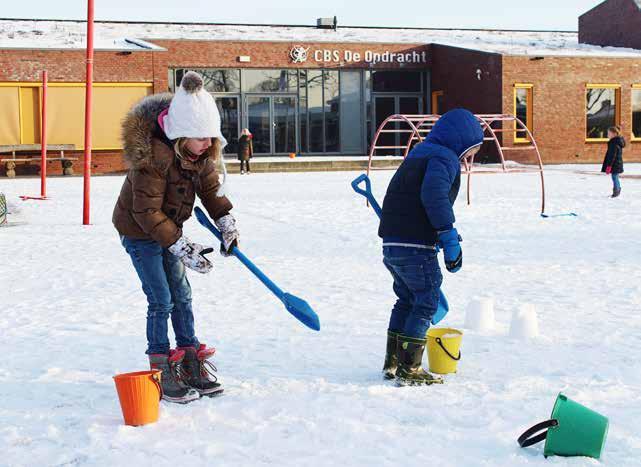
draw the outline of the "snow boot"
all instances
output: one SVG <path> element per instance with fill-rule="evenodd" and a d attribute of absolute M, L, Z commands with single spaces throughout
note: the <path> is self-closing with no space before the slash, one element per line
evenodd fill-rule
<path fill-rule="evenodd" d="M 426 340 L 399 335 L 397 349 L 398 367 L 396 373 L 396 381 L 399 386 L 442 384 L 444 379 L 435 376 L 424 370 L 421 365 L 426 342 Z"/>
<path fill-rule="evenodd" d="M 398 333 L 387 330 L 387 336 L 386 353 L 385 357 L 383 371 L 384 379 L 389 380 L 396 378 L 396 373 L 398 361 L 397 354 L 397 339 L 399 335 Z"/>
<path fill-rule="evenodd" d="M 185 356 L 185 352 L 181 350 L 171 350 L 169 354 L 153 354 L 149 355 L 150 367 L 162 371 L 161 377 L 162 399 L 175 403 L 188 403 L 193 401 L 199 399 L 200 395 L 197 391 L 188 387 L 182 380 L 180 367 L 183 362 Z"/>
<path fill-rule="evenodd" d="M 615 198 L 619 196 L 621 192 L 621 188 L 613 188 L 613 191 L 612 198 Z"/>
<path fill-rule="evenodd" d="M 212 357 L 215 352 L 215 348 L 207 348 L 205 344 L 200 344 L 199 348 L 191 347 L 180 347 L 179 349 L 185 351 L 185 356 L 184 361 L 181 367 L 181 373 L 184 380 L 187 385 L 195 390 L 202 396 L 212 397 L 221 394 L 223 391 L 221 384 L 217 382 L 217 378 L 215 374 L 216 368 L 208 359 Z"/>

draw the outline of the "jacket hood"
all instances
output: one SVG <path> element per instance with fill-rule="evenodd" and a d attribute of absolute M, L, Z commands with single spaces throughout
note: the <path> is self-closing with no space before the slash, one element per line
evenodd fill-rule
<path fill-rule="evenodd" d="M 470 111 L 463 109 L 454 109 L 444 114 L 436 123 L 427 137 L 425 141 L 435 144 L 443 146 L 453 151 L 457 156 L 460 159 L 463 154 L 473 147 L 481 145 L 484 137 L 482 128 L 477 118 Z"/>
<path fill-rule="evenodd" d="M 124 118 L 122 126 L 123 157 L 127 166 L 136 169 L 151 165 L 158 167 L 164 166 L 168 163 L 166 154 L 161 157 L 158 150 L 154 150 L 158 142 L 152 139 L 163 136 L 157 122 L 158 115 L 170 105 L 173 95 L 169 93 L 163 93 L 148 96 L 144 98 L 133 107 Z M 173 157 L 173 151 L 163 143 L 167 151 L 162 151 L 170 154 L 169 163 Z"/>
<path fill-rule="evenodd" d="M 622 148 L 624 148 L 626 144 L 625 139 L 621 136 L 617 136 L 613 138 L 612 139 L 612 140 L 614 143 Z"/>

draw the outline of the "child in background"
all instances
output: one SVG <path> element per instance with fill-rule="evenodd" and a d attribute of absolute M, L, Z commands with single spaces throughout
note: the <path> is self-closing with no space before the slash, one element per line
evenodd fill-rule
<path fill-rule="evenodd" d="M 393 289 L 398 298 L 392 310 L 388 328 L 387 348 L 383 372 L 386 379 L 396 378 L 398 385 L 427 385 L 444 382 L 422 369 L 421 363 L 426 343 L 426 334 L 438 305 L 442 277 L 437 257 L 437 245 L 444 250 L 445 265 L 449 272 L 456 273 L 462 267 L 462 253 L 459 234 L 453 225 L 455 221 L 453 206 L 460 187 L 460 161 L 477 153 L 483 141 L 483 131 L 476 117 L 467 110 L 457 109 L 446 113 L 437 122 L 425 140 L 414 147 L 393 176 L 384 199 L 379 234 L 383 239 L 384 264 L 393 276 Z"/>
<path fill-rule="evenodd" d="M 611 197 L 615 198 L 619 196 L 621 192 L 621 186 L 619 178 L 619 174 L 624 172 L 623 165 L 622 151 L 625 146 L 625 140 L 621 135 L 621 129 L 617 126 L 613 126 L 608 129 L 608 137 L 609 139 L 607 151 L 602 166 L 602 172 L 611 175 L 613 183 L 613 192 Z"/>
<path fill-rule="evenodd" d="M 240 173 L 243 174 L 245 173 L 250 174 L 250 166 L 249 162 L 253 155 L 253 147 L 252 140 L 253 136 L 247 128 L 244 128 L 241 133 L 238 144 L 238 158 L 240 162 Z"/>

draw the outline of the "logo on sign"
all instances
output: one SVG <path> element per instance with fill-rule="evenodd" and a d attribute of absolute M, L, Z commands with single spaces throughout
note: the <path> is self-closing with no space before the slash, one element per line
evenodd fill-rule
<path fill-rule="evenodd" d="M 416 64 L 424 64 L 428 63 L 427 52 L 423 50 L 419 51 L 415 50 L 399 52 L 385 51 L 381 52 L 369 50 L 362 52 L 357 52 L 350 50 L 320 49 L 314 50 L 312 54 L 309 53 L 310 47 L 305 48 L 299 44 L 291 49 L 289 54 L 293 63 L 305 63 L 311 57 L 315 63 L 337 63 L 341 62 L 350 63 L 360 63 L 364 62 L 369 64 L 390 63 L 401 64 L 405 63 Z"/>
<path fill-rule="evenodd" d="M 309 48 L 305 48 L 302 46 L 296 46 L 291 49 L 290 54 L 293 63 L 303 63 L 307 61 Z"/>

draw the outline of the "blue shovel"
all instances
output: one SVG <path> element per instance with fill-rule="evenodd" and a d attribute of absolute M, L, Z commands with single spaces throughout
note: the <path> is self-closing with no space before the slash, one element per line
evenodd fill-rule
<path fill-rule="evenodd" d="M 319 332 L 320 328 L 319 317 L 305 300 L 290 294 L 283 291 L 272 281 L 256 266 L 235 246 L 232 250 L 232 254 L 245 266 L 275 295 L 283 302 L 288 312 L 308 327 Z M 222 242 L 222 236 L 218 229 L 214 226 L 205 213 L 197 206 L 194 212 L 199 223 L 209 230 L 218 240 Z"/>
<path fill-rule="evenodd" d="M 369 178 L 366 174 L 362 174 L 350 183 L 355 192 L 362 195 L 368 200 L 376 214 L 377 214 L 380 219 L 382 211 L 371 190 L 371 182 Z M 449 310 L 449 304 L 442 290 L 439 290 L 439 302 L 437 310 L 432 319 L 432 324 L 437 324 L 446 316 Z M 359 186 L 363 182 L 366 184 L 364 189 Z"/>

